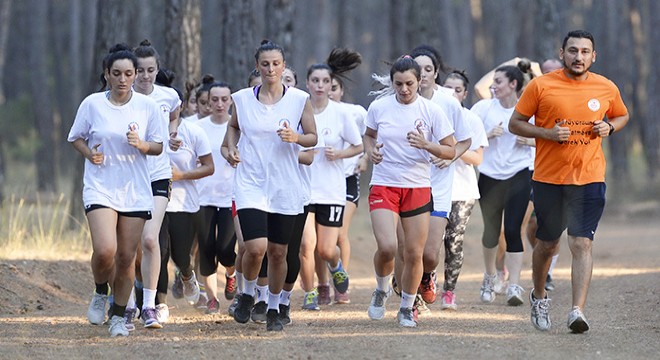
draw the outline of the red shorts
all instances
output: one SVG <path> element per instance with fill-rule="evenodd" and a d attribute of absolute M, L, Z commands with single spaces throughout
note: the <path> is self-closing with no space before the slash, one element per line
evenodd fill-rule
<path fill-rule="evenodd" d="M 400 188 L 377 185 L 370 187 L 369 200 L 369 205 L 370 211 L 377 209 L 387 209 L 399 214 L 402 217 L 409 217 L 432 211 L 431 188 Z"/>

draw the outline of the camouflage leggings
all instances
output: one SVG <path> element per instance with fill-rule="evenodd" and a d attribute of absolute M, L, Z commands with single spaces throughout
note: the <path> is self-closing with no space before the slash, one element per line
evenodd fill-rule
<path fill-rule="evenodd" d="M 454 291 L 463 263 L 464 256 L 463 251 L 463 243 L 466 227 L 476 200 L 464 201 L 453 201 L 444 237 L 445 255 L 444 285 L 443 288 L 444 291 Z"/>

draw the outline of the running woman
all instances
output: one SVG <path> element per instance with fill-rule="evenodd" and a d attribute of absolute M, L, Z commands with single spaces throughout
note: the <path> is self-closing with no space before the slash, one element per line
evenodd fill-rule
<path fill-rule="evenodd" d="M 159 155 L 162 151 L 164 138 L 167 128 L 158 105 L 155 101 L 132 90 L 138 67 L 138 60 L 135 55 L 126 45 L 118 44 L 111 48 L 104 60 L 104 78 L 110 90 L 89 95 L 81 104 L 67 139 L 85 158 L 83 201 L 92 239 L 92 254 L 91 265 L 96 287 L 86 315 L 90 323 L 100 326 L 104 321 L 110 287 L 108 283 L 114 273 L 112 288 L 114 303 L 110 314 L 109 331 L 112 337 L 129 334 L 124 317 L 127 302 L 133 287 L 135 264 L 135 256 L 145 221 L 151 218 L 154 205 L 152 199 L 147 155 Z"/>
<path fill-rule="evenodd" d="M 308 218 L 306 222 L 301 249 L 301 273 L 302 287 L 305 292 L 303 309 L 316 307 L 313 297 L 308 294 L 314 290 L 314 274 L 316 268 L 319 281 L 318 292 L 324 306 L 330 303 L 329 281 L 326 268 L 330 271 L 335 292 L 346 295 L 349 285 L 349 277 L 342 264 L 340 250 L 337 245 L 340 229 L 342 225 L 346 191 L 343 159 L 362 153 L 363 149 L 360 131 L 346 108 L 329 99 L 328 94 L 331 87 L 332 76 L 339 76 L 357 67 L 361 62 L 361 54 L 345 49 L 333 49 L 325 63 L 312 65 L 308 70 L 306 85 L 309 92 L 317 128 L 319 132 L 316 154 L 311 167 L 311 199 Z M 318 262 L 314 257 L 318 254 Z M 349 146 L 344 148 L 346 142 Z"/>
<path fill-rule="evenodd" d="M 228 148 L 228 161 L 237 167 L 235 178 L 235 199 L 245 247 L 242 267 L 245 284 L 244 293 L 240 295 L 233 319 L 240 323 L 246 323 L 250 318 L 258 275 L 263 257 L 268 254 L 268 275 L 269 291 L 266 327 L 268 331 L 280 331 L 284 329 L 279 314 L 280 297 L 286 274 L 286 263 L 287 245 L 292 236 L 296 215 L 304 212 L 304 195 L 300 194 L 301 180 L 298 165 L 298 154 L 301 147 L 314 147 L 317 142 L 316 130 L 312 107 L 307 94 L 300 90 L 282 84 L 281 77 L 286 65 L 283 48 L 265 39 L 255 54 L 256 66 L 262 77 L 262 86 L 240 90 L 232 95 L 234 105 L 226 136 Z M 295 132 L 301 126 L 303 134 Z"/>
<path fill-rule="evenodd" d="M 404 242 L 404 264 L 400 284 L 402 297 L 397 319 L 400 325 L 406 327 L 416 327 L 417 323 L 413 308 L 416 293 L 422 277 L 423 267 L 422 258 L 430 224 L 431 198 L 430 155 L 443 159 L 453 159 L 455 155 L 453 130 L 445 114 L 438 105 L 418 95 L 421 69 L 411 56 L 407 55 L 400 58 L 392 65 L 389 76 L 394 93 L 377 99 L 369 106 L 366 123 L 367 128 L 364 139 L 366 150 L 374 164 L 369 199 L 372 225 L 378 248 L 374 256 L 377 287 L 373 293 L 368 312 L 370 319 L 379 320 L 384 319 L 386 301 L 391 296 L 390 275 L 394 269 L 394 259 L 397 251 L 397 224 L 400 218 L 404 236 L 398 240 Z M 441 139 L 434 143 L 431 138 Z"/>

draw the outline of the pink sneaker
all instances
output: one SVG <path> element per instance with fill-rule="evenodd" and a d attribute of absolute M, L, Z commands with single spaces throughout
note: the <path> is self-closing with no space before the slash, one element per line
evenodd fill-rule
<path fill-rule="evenodd" d="M 319 284 L 317 288 L 318 290 L 318 304 L 321 305 L 327 305 L 331 304 L 330 293 L 330 286 L 328 285 L 321 285 Z"/>
<path fill-rule="evenodd" d="M 444 310 L 457 310 L 457 306 L 455 302 L 455 294 L 451 291 L 447 291 L 443 292 L 441 296 L 441 309 Z"/>
<path fill-rule="evenodd" d="M 337 304 L 349 304 L 350 302 L 348 291 L 347 291 L 344 293 L 339 293 L 339 292 L 335 290 L 334 295 L 334 302 Z"/>

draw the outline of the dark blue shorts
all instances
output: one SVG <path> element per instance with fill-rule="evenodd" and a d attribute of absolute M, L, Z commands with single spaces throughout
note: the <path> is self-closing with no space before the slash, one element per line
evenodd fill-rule
<path fill-rule="evenodd" d="M 538 226 L 536 237 L 542 241 L 553 241 L 559 239 L 564 230 L 568 229 L 568 235 L 578 237 L 585 237 L 593 240 L 596 230 L 604 209 L 605 201 L 606 185 L 602 182 L 583 185 L 556 185 L 532 181 L 534 197 L 534 205 Z"/>

